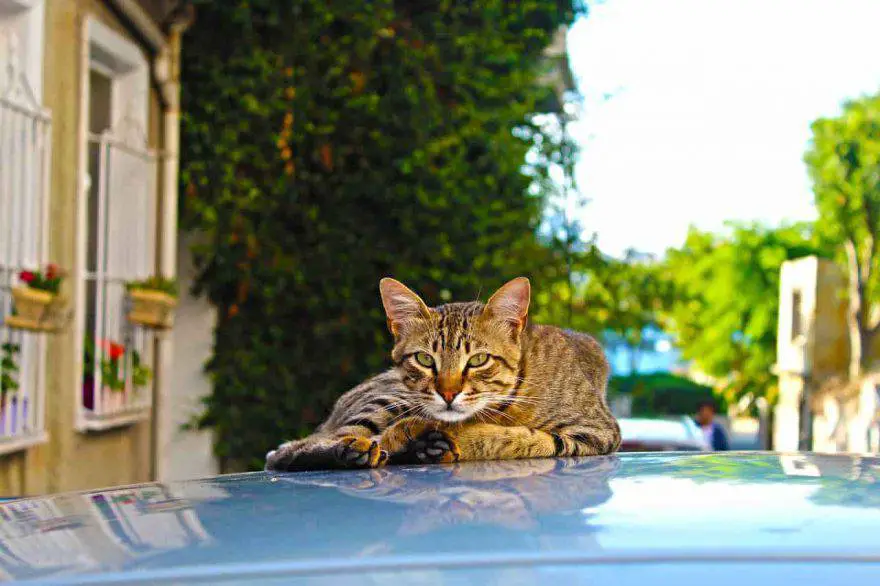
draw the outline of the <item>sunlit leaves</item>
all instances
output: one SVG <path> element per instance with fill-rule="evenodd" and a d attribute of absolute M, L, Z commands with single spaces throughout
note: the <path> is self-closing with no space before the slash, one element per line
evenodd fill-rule
<path fill-rule="evenodd" d="M 820 236 L 837 250 L 837 259 L 848 275 L 854 275 L 851 292 L 855 317 L 863 346 L 870 349 L 871 339 L 880 328 L 880 218 L 880 94 L 847 102 L 838 117 L 819 119 L 812 124 L 813 137 L 805 157 L 811 179 L 819 215 L 817 226 Z M 868 362 L 871 353 L 863 350 L 862 363 Z M 854 253 L 849 255 L 845 251 L 847 245 Z"/>
<path fill-rule="evenodd" d="M 771 372 L 776 356 L 776 333 L 779 295 L 779 273 L 782 261 L 824 252 L 816 243 L 806 225 L 794 225 L 774 229 L 755 224 L 731 224 L 723 235 L 691 230 L 683 247 L 668 251 L 665 261 L 665 277 L 675 289 L 672 301 L 665 313 L 667 327 L 675 336 L 685 358 L 694 362 L 699 369 L 721 381 L 721 390 L 728 401 L 733 402 L 746 395 L 754 399 L 775 393 L 775 379 Z"/>

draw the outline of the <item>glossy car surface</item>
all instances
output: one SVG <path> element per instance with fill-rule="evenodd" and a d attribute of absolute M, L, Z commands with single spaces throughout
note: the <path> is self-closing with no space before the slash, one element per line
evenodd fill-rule
<path fill-rule="evenodd" d="M 700 430 L 691 418 L 682 416 L 665 418 L 619 418 L 622 437 L 620 452 L 689 451 L 708 451 L 709 447 L 706 443 Z"/>
<path fill-rule="evenodd" d="M 0 504 L 0 577 L 48 583 L 359 584 L 680 584 L 706 580 L 714 584 L 878 584 L 880 567 L 880 459 L 862 457 L 729 453 L 626 454 L 599 458 L 533 460 L 382 469 L 373 471 L 316 472 L 271 476 L 260 473 L 178 483 L 154 484 Z"/>

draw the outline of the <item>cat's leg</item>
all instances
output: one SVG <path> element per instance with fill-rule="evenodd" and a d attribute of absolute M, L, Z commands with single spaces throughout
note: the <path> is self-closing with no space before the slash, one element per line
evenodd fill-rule
<path fill-rule="evenodd" d="M 613 419 L 609 425 L 568 425 L 550 431 L 519 426 L 502 426 L 485 423 L 464 424 L 458 427 L 447 428 L 447 432 L 457 445 L 460 451 L 460 460 L 499 460 L 567 456 L 588 456 L 610 454 L 618 448 L 620 441 L 619 428 Z"/>
<path fill-rule="evenodd" d="M 394 464 L 444 463 L 472 460 L 503 460 L 554 456 L 555 442 L 549 433 L 520 426 L 510 427 L 484 423 L 452 424 L 413 418 L 403 420 L 388 428 L 380 438 L 380 447 L 389 453 L 389 463 Z"/>
<path fill-rule="evenodd" d="M 379 447 L 378 439 L 369 436 L 341 434 L 333 435 L 322 435 L 316 434 L 303 439 L 287 442 L 267 454 L 265 470 L 270 471 L 292 471 L 311 470 L 373 468 L 385 465 L 389 454 Z"/>
<path fill-rule="evenodd" d="M 573 424 L 551 431 L 530 428 L 523 426 L 504 426 L 486 423 L 447 424 L 415 419 L 407 419 L 396 424 L 385 431 L 380 440 L 380 446 L 390 454 L 390 463 L 424 463 L 478 460 L 502 460 L 564 456 L 582 456 L 607 454 L 616 450 L 620 442 L 619 428 L 613 420 L 611 425 L 595 426 Z"/>
<path fill-rule="evenodd" d="M 580 424 L 576 423 L 557 428 L 552 431 L 552 435 L 556 444 L 556 456 L 583 456 L 606 455 L 617 451 L 621 442 L 620 428 L 616 420 L 609 413 L 606 421 Z"/>
<path fill-rule="evenodd" d="M 462 425 L 449 431 L 461 450 L 461 460 L 505 460 L 550 457 L 555 455 L 555 443 L 551 434 L 541 430 L 531 429 L 524 426 L 504 426 L 486 423 L 474 423 Z"/>
<path fill-rule="evenodd" d="M 408 407 L 398 374 L 394 371 L 388 371 L 365 382 L 344 394 L 338 399 L 328 419 L 319 426 L 316 433 L 303 439 L 286 442 L 266 455 L 266 470 L 283 471 L 348 468 L 375 468 L 385 464 L 389 455 L 378 446 L 380 434 L 400 412 Z"/>

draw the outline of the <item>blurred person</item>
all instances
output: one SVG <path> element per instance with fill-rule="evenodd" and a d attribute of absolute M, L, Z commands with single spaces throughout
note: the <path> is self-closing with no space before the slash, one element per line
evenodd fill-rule
<path fill-rule="evenodd" d="M 725 431 L 722 426 L 715 421 L 716 409 L 715 405 L 713 401 L 708 400 L 700 403 L 697 409 L 695 420 L 702 430 L 705 441 L 710 448 L 715 451 L 727 451 L 730 449 L 728 439 Z"/>

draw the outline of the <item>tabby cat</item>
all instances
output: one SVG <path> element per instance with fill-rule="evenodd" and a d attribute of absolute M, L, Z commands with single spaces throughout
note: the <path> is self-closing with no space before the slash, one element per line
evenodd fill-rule
<path fill-rule="evenodd" d="M 451 303 L 429 309 L 419 296 L 397 281 L 386 277 L 380 283 L 380 291 L 394 345 L 391 353 L 394 367 L 342 395 L 327 420 L 308 438 L 287 442 L 267 454 L 266 470 L 278 471 L 343 468 L 375 468 L 387 463 L 406 464 L 608 454 L 619 448 L 620 430 L 604 399 L 610 367 L 599 344 L 589 336 L 549 326 L 526 324 L 531 291 L 528 279 L 520 277 L 505 284 L 487 302 Z"/>

